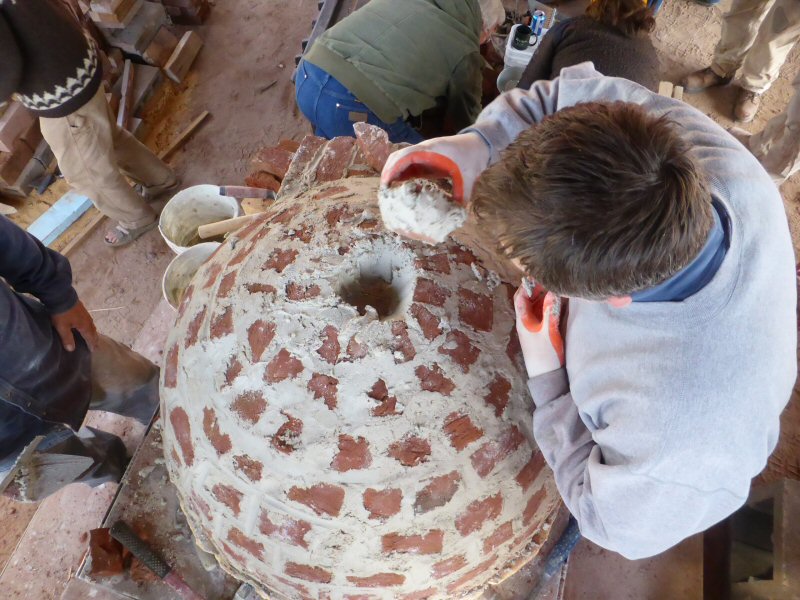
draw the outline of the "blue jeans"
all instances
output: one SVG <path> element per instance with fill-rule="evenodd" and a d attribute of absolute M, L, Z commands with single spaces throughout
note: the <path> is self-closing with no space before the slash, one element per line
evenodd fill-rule
<path fill-rule="evenodd" d="M 391 141 L 395 143 L 405 142 L 416 144 L 426 139 L 402 118 L 391 124 L 386 123 L 380 119 L 342 84 L 322 69 L 306 61 L 300 61 L 296 76 L 296 101 L 301 111 L 314 127 L 316 135 L 329 139 L 339 136 L 354 136 L 353 123 L 363 121 L 381 128 L 387 132 Z"/>

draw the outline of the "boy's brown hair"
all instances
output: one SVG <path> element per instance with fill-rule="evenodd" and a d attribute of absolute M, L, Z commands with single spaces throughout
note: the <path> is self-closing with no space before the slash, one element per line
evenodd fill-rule
<path fill-rule="evenodd" d="M 509 259 L 518 259 L 528 273 L 549 290 L 560 295 L 594 299 L 622 296 L 660 284 L 686 266 L 703 248 L 713 222 L 710 190 L 690 157 L 688 145 L 678 136 L 670 119 L 650 116 L 639 105 L 617 102 L 580 104 L 560 111 L 522 133 L 502 154 L 502 159 L 482 173 L 473 192 L 472 209 L 499 241 L 500 249 Z"/>
<path fill-rule="evenodd" d="M 586 15 L 595 20 L 618 29 L 627 35 L 632 36 L 641 32 L 651 32 L 655 27 L 655 19 L 652 10 L 641 0 L 593 0 L 586 9 Z"/>

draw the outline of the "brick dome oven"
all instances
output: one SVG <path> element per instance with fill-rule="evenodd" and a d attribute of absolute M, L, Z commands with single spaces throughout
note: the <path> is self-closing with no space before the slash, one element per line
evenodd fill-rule
<path fill-rule="evenodd" d="M 228 239 L 196 276 L 181 305 L 178 323 L 169 336 L 162 385 L 165 455 L 173 482 L 199 545 L 217 556 L 224 568 L 271 598 L 408 599 L 471 597 L 536 554 L 557 498 L 551 475 L 529 434 L 531 408 L 520 358 L 511 337 L 514 326 L 512 288 L 481 266 L 471 251 L 452 241 L 435 247 L 405 240 L 382 229 L 376 200 L 377 178 L 359 178 L 327 183 L 275 204 L 271 211 Z"/>

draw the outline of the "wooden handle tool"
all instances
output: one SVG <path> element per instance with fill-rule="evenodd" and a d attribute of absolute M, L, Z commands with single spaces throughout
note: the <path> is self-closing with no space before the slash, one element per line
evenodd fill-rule
<path fill-rule="evenodd" d="M 202 225 L 198 227 L 198 234 L 201 239 L 206 239 L 235 231 L 247 224 L 262 213 L 254 213 L 256 214 L 246 215 Z"/>

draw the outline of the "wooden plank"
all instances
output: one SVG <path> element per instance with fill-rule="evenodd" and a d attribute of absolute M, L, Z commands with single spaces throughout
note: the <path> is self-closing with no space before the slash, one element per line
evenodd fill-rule
<path fill-rule="evenodd" d="M 79 245 L 83 242 L 88 235 L 97 228 L 97 226 L 104 220 L 105 215 L 93 208 L 91 210 L 95 212 L 90 221 L 87 222 L 83 227 L 60 251 L 60 253 L 66 256 Z"/>
<path fill-rule="evenodd" d="M 68 192 L 54 204 L 28 227 L 27 231 L 46 245 L 50 244 L 73 223 L 93 205 L 90 199 L 74 192 Z"/>
<path fill-rule="evenodd" d="M 194 132 L 210 114 L 209 111 L 204 111 L 165 149 L 160 152 L 158 156 L 163 161 L 176 150 L 181 147 Z"/>
<path fill-rule="evenodd" d="M 171 79 L 177 83 L 181 83 L 198 54 L 203 45 L 203 39 L 193 31 L 187 31 L 183 36 L 164 67 L 164 70 Z"/>
<path fill-rule="evenodd" d="M 117 115 L 117 124 L 121 129 L 128 130 L 132 110 L 132 100 L 134 89 L 134 82 L 135 72 L 133 64 L 129 58 L 125 62 L 122 78 L 121 98 L 119 107 L 119 111 Z"/>
<path fill-rule="evenodd" d="M 179 40 L 170 30 L 162 26 L 142 56 L 150 64 L 159 67 L 165 66 L 177 47 Z"/>
<path fill-rule="evenodd" d="M 666 97 L 671 98 L 673 93 L 674 84 L 668 81 L 660 81 L 658 88 L 658 94 Z"/>

